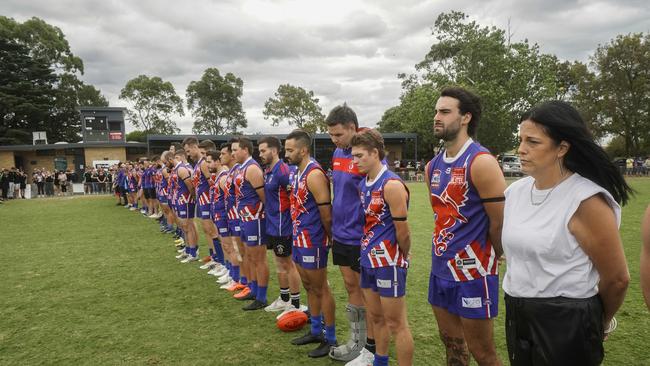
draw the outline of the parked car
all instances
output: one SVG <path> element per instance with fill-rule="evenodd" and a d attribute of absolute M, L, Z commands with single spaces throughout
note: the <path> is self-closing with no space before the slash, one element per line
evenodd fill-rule
<path fill-rule="evenodd" d="M 498 161 L 505 176 L 523 176 L 521 169 L 521 165 L 519 157 L 514 155 L 502 155 L 504 156 L 499 156 Z"/>

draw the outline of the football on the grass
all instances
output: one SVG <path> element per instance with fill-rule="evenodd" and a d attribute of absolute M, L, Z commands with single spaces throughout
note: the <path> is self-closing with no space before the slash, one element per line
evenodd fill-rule
<path fill-rule="evenodd" d="M 303 328 L 308 322 L 308 318 L 306 314 L 302 311 L 296 310 L 287 313 L 283 315 L 278 319 L 276 323 L 278 328 L 279 329 L 285 332 L 290 332 L 298 330 Z"/>

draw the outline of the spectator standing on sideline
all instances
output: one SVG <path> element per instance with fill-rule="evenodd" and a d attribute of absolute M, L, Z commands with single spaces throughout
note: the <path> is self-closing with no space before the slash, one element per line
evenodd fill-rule
<path fill-rule="evenodd" d="M 60 196 L 65 196 L 67 193 L 67 176 L 65 172 L 64 171 L 60 171 L 57 176 L 60 189 L 59 197 Z"/>
<path fill-rule="evenodd" d="M 7 198 L 8 200 L 8 193 L 10 185 L 9 178 L 9 171 L 5 168 L 6 169 L 2 169 L 2 171 L 0 174 L 0 187 L 2 191 L 2 199 L 6 200 Z"/>
<path fill-rule="evenodd" d="M 98 188 L 100 193 L 106 193 L 106 188 L 108 180 L 108 177 L 103 168 L 100 168 L 97 174 L 97 178 Z"/>
<path fill-rule="evenodd" d="M 85 173 L 84 171 L 83 176 L 84 190 L 85 194 L 90 194 L 92 193 L 91 176 L 90 168 L 86 168 Z"/>
<path fill-rule="evenodd" d="M 98 174 L 97 169 L 93 168 L 91 174 L 91 184 L 94 195 L 99 193 Z"/>
<path fill-rule="evenodd" d="M 52 172 L 48 171 L 44 171 L 45 185 L 45 195 L 49 197 L 53 196 L 54 194 L 54 176 Z"/>
<path fill-rule="evenodd" d="M 20 196 L 19 197 L 23 199 L 26 199 L 25 195 L 26 185 L 27 175 L 20 169 L 17 174 L 19 187 Z"/>
<path fill-rule="evenodd" d="M 40 170 L 36 169 L 33 176 L 33 182 L 36 183 L 37 187 L 37 193 L 38 197 L 44 197 L 45 195 L 44 187 L 45 185 L 45 175 L 44 177 L 45 172 Z"/>

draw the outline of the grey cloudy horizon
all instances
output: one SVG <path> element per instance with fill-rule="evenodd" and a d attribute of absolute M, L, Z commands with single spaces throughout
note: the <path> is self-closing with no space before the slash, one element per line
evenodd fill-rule
<path fill-rule="evenodd" d="M 262 115 L 264 102 L 283 84 L 288 83 L 314 91 L 325 114 L 334 106 L 346 102 L 357 112 L 361 126 L 375 126 L 386 109 L 398 104 L 401 88 L 397 73 L 414 73 L 414 65 L 422 60 L 435 40 L 430 30 L 438 14 L 454 10 L 462 11 L 482 25 L 506 28 L 509 22 L 513 41 L 524 40 L 539 44 L 542 52 L 556 54 L 560 59 L 586 61 L 599 44 L 607 43 L 619 34 L 650 32 L 650 2 L 637 0 L 613 1 L 544 1 L 490 0 L 481 2 L 462 0 L 453 2 L 408 0 L 397 2 L 385 0 L 279 1 L 247 0 L 193 1 L 180 4 L 169 0 L 121 1 L 83 1 L 5 0 L 0 5 L 0 14 L 22 22 L 34 16 L 60 28 L 65 35 L 74 54 L 83 60 L 85 69 L 82 79 L 100 89 L 112 106 L 130 106 L 118 97 L 120 89 L 131 79 L 141 74 L 156 76 L 173 83 L 178 94 L 184 98 L 187 84 L 201 77 L 207 67 L 217 67 L 222 74 L 232 72 L 244 81 L 243 104 L 248 122 L 247 133 L 284 133 L 292 129 L 285 123 L 275 128 Z M 182 133 L 191 133 L 193 117 L 186 109 L 186 115 L 175 119 Z"/>

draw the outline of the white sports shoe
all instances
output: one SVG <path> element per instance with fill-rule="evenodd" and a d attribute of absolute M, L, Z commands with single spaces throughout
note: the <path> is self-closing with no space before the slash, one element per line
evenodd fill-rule
<path fill-rule="evenodd" d="M 283 311 L 290 308 L 294 308 L 289 300 L 286 302 L 281 299 L 281 297 L 278 297 L 274 302 L 264 308 L 266 312 L 272 312 Z"/>
<path fill-rule="evenodd" d="M 229 270 L 224 266 L 219 267 L 215 268 L 216 271 L 215 271 L 214 275 L 218 277 L 221 277 L 229 273 Z"/>
<path fill-rule="evenodd" d="M 360 355 L 356 358 L 349 362 L 344 365 L 346 366 L 372 366 L 374 362 L 374 354 L 373 354 L 364 347 L 361 351 Z"/>
<path fill-rule="evenodd" d="M 182 261 L 181 259 L 181 263 L 189 263 L 195 261 L 197 261 L 199 259 L 198 255 L 196 256 L 187 255 Z"/>
<path fill-rule="evenodd" d="M 157 214 L 153 213 L 155 214 L 148 215 L 147 217 L 149 218 L 153 218 L 157 219 L 158 218 Z"/>
<path fill-rule="evenodd" d="M 185 251 L 185 249 L 183 248 L 181 248 L 176 251 L 179 253 L 184 253 Z"/>
<path fill-rule="evenodd" d="M 210 260 L 210 261 L 200 266 L 199 269 L 205 270 L 210 268 L 211 270 L 214 269 L 217 263 L 212 260 Z"/>
<path fill-rule="evenodd" d="M 235 284 L 234 280 L 230 279 L 229 280 L 229 281 L 225 283 L 220 286 L 220 289 L 227 289 L 231 287 L 231 286 Z"/>
<path fill-rule="evenodd" d="M 137 208 L 132 206 L 128 209 L 131 211 L 136 211 L 137 209 Z"/>
<path fill-rule="evenodd" d="M 219 277 L 216 282 L 220 284 L 224 284 L 227 283 L 232 280 L 232 279 L 229 274 L 226 274 L 226 275 Z"/>
<path fill-rule="evenodd" d="M 176 259 L 181 259 L 181 260 L 186 258 L 186 257 L 190 255 L 183 250 L 179 255 L 175 256 Z"/>

